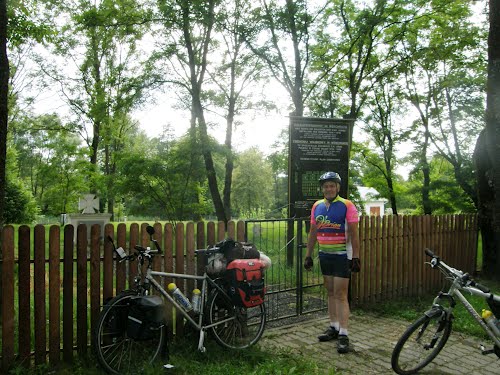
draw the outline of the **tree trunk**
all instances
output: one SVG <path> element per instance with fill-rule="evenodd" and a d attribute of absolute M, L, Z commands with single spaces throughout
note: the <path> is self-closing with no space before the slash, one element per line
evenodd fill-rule
<path fill-rule="evenodd" d="M 216 173 L 212 156 L 210 149 L 206 122 L 205 120 L 201 103 L 199 96 L 193 93 L 193 105 L 198 121 L 198 125 L 200 133 L 200 140 L 201 148 L 205 164 L 209 188 L 215 209 L 218 220 L 227 224 L 228 220 L 225 212 L 224 207 L 218 188 Z"/>
<path fill-rule="evenodd" d="M 390 202 L 392 210 L 393 215 L 398 215 L 396 199 L 396 196 L 394 190 L 392 177 L 388 177 L 387 180 L 387 186 L 388 184 Z"/>
<path fill-rule="evenodd" d="M 429 143 L 430 135 L 429 137 L 428 125 L 427 121 L 424 121 L 425 130 L 424 137 L 424 144 L 422 148 L 421 155 L 421 160 L 420 162 L 422 170 L 423 175 L 422 196 L 422 200 L 423 210 L 425 215 L 432 215 L 432 207 L 430 199 L 430 180 L 431 182 L 430 173 L 430 167 L 427 158 L 427 151 Z"/>
<path fill-rule="evenodd" d="M 232 145 L 232 134 L 233 122 L 234 116 L 230 115 L 227 121 L 226 134 L 225 147 L 226 145 L 226 154 L 225 175 L 223 195 L 223 203 L 225 214 L 225 216 L 228 221 L 231 220 L 231 197 L 232 177 L 233 173 L 234 165 Z M 233 114 L 234 112 L 234 105 L 233 108 Z"/>
<path fill-rule="evenodd" d="M 483 272 L 486 277 L 494 277 L 500 280 L 500 163 L 497 162 L 500 158 L 500 0 L 490 0 L 489 7 L 490 27 L 488 41 L 488 68 L 487 91 L 486 124 L 478 139 L 474 156 L 477 170 L 478 188 L 478 204 L 479 224 L 482 236 L 483 250 Z"/>
<path fill-rule="evenodd" d="M 6 167 L 7 134 L 8 128 L 8 101 L 9 79 L 9 63 L 7 53 L 7 0 L 0 0 L 0 259 L 4 258 L 2 246 L 3 240 L 3 227 L 5 223 L 4 217 L 5 205 Z M 2 283 L 0 278 L 0 317 L 2 309 Z M 0 277 L 2 274 L 2 264 L 0 261 Z"/>

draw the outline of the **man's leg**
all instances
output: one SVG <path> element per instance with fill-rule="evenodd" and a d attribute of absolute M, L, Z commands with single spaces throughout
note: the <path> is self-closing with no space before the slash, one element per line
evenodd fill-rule
<path fill-rule="evenodd" d="M 338 338 L 339 322 L 337 315 L 337 310 L 334 292 L 334 277 L 330 276 L 324 275 L 324 285 L 327 291 L 327 296 L 328 310 L 330 322 L 330 327 L 322 335 L 318 336 L 319 341 L 329 341 Z"/>
<path fill-rule="evenodd" d="M 345 278 L 335 277 L 332 283 L 334 287 L 333 294 L 333 306 L 335 306 L 336 310 L 335 314 L 338 319 L 341 328 L 348 329 L 348 321 L 350 312 L 348 300 L 348 291 L 349 279 Z"/>
<path fill-rule="evenodd" d="M 334 277 L 332 276 L 324 276 L 324 285 L 327 291 L 328 305 L 328 310 L 330 321 L 331 322 L 336 322 L 340 321 L 338 319 L 337 310 L 334 291 Z"/>
<path fill-rule="evenodd" d="M 336 309 L 336 314 L 339 320 L 340 325 L 339 334 L 339 341 L 337 347 L 338 353 L 347 353 L 349 346 L 349 342 L 347 337 L 348 333 L 348 323 L 350 312 L 348 300 L 348 294 L 349 278 L 334 277 L 334 297 Z"/>

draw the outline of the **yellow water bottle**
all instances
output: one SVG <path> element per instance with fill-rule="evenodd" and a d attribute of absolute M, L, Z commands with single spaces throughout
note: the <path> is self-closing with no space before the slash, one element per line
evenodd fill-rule
<path fill-rule="evenodd" d="M 198 314 L 200 312 L 201 302 L 201 291 L 197 288 L 193 290 L 193 295 L 191 303 L 192 303 L 194 313 Z"/>
<path fill-rule="evenodd" d="M 188 312 L 192 310 L 193 308 L 191 303 L 188 298 L 184 295 L 176 285 L 175 283 L 171 283 L 168 285 L 168 289 L 172 294 L 177 302 Z"/>
<path fill-rule="evenodd" d="M 498 327 L 497 326 L 497 320 L 496 318 L 491 311 L 484 309 L 482 311 L 482 317 L 483 319 L 494 333 L 498 337 L 500 337 L 500 331 Z"/>

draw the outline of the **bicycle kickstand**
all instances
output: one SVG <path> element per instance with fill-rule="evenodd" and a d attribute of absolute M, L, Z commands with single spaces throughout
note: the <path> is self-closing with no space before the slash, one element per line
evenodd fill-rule
<path fill-rule="evenodd" d="M 206 352 L 206 348 L 204 346 L 205 330 L 201 328 L 200 333 L 198 346 L 198 350 L 202 353 L 204 353 Z"/>

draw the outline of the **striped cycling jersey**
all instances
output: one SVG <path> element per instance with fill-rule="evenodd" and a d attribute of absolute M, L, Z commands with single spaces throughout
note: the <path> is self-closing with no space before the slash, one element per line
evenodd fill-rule
<path fill-rule="evenodd" d="M 319 244 L 319 248 L 320 252 L 329 253 L 347 253 L 350 259 L 352 256 L 352 248 L 349 241 L 346 240 L 347 236 L 347 227 L 348 223 L 355 223 L 359 221 L 358 213 L 354 204 L 350 201 L 341 197 L 337 196 L 331 204 L 327 206 L 327 199 L 318 200 L 314 204 L 311 211 L 311 225 L 315 225 L 317 229 L 317 240 Z"/>

